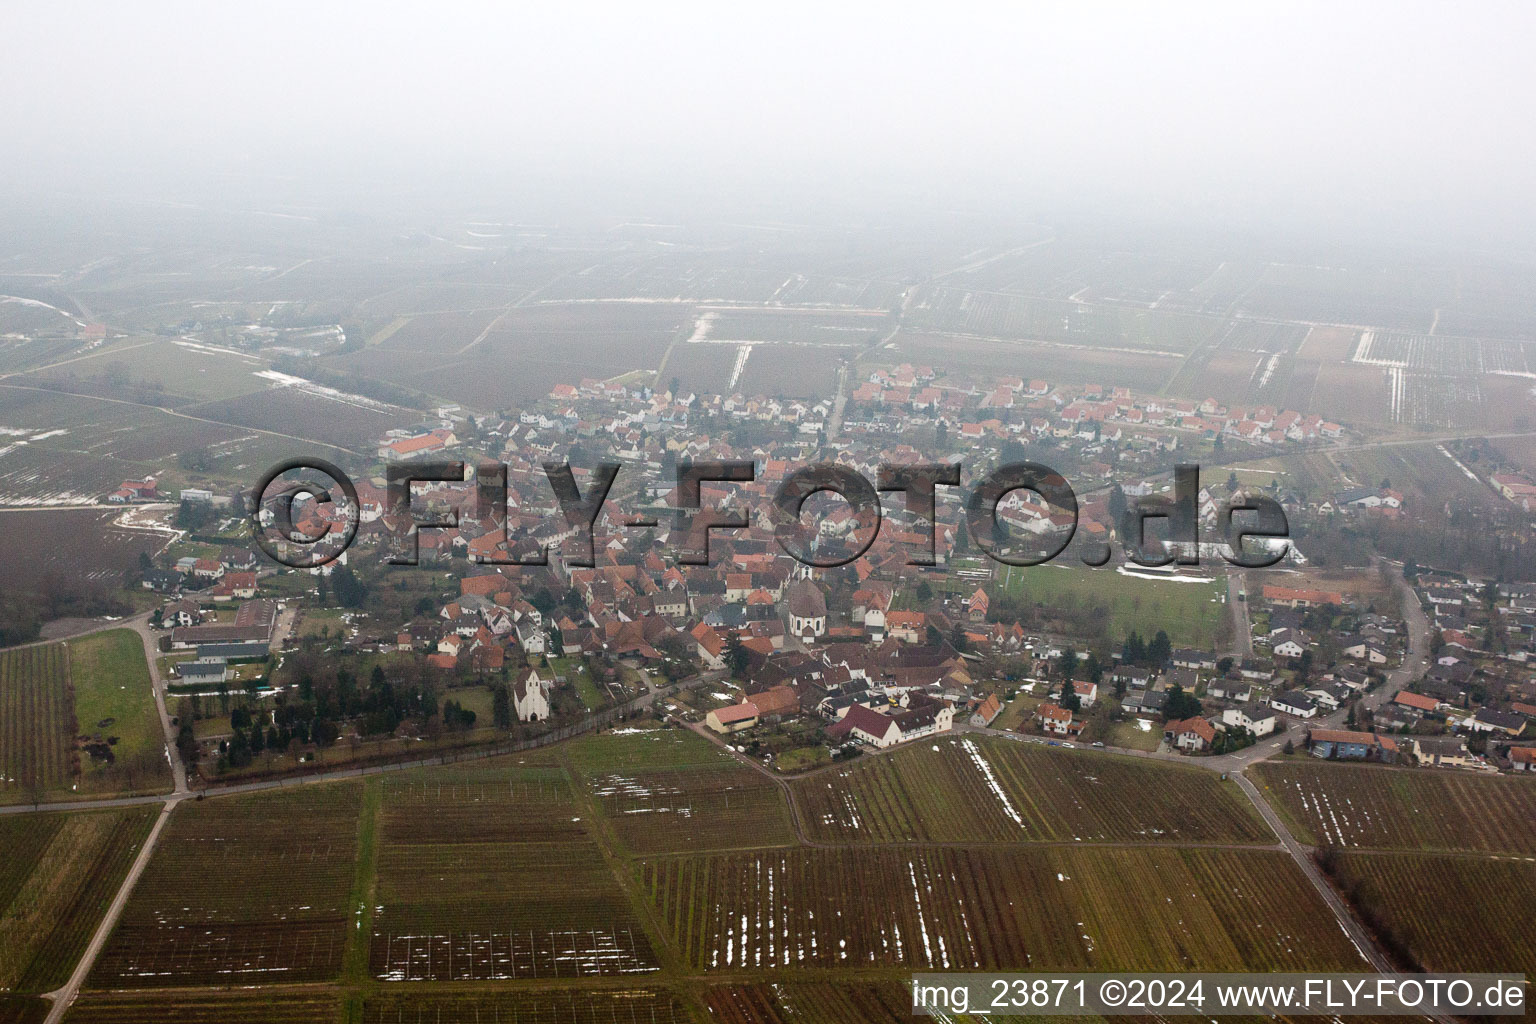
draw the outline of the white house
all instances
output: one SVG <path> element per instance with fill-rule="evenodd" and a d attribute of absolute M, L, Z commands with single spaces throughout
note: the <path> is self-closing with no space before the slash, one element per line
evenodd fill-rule
<path fill-rule="evenodd" d="M 1255 703 L 1239 707 L 1225 709 L 1222 713 L 1222 720 L 1224 725 L 1244 728 L 1253 734 L 1256 738 L 1268 735 L 1275 731 L 1278 721 L 1276 714 L 1273 710 L 1260 703 Z"/>
<path fill-rule="evenodd" d="M 1269 705 L 1275 710 L 1301 718 L 1308 719 L 1314 717 L 1318 710 L 1316 702 L 1310 697 L 1300 691 L 1285 691 L 1273 696 Z"/>

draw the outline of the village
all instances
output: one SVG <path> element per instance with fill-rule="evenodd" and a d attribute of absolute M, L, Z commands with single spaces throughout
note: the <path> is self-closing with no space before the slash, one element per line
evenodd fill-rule
<path fill-rule="evenodd" d="M 505 459 L 507 504 L 486 514 L 465 483 L 416 484 L 410 509 L 390 509 L 380 474 L 359 479 L 355 546 L 321 569 L 282 572 L 238 543 L 146 570 L 143 584 L 168 595 L 161 617 L 175 693 L 194 697 L 201 758 L 225 764 L 238 731 L 220 724 L 243 692 L 266 717 L 261 746 L 298 760 L 320 754 L 312 734 L 275 728 L 285 657 L 300 651 L 346 651 L 370 658 L 380 679 L 409 664 L 409 678 L 456 706 L 462 741 L 495 727 L 535 729 L 651 696 L 653 714 L 696 726 L 788 771 L 957 729 L 1004 730 L 1052 743 L 1127 749 L 1163 756 L 1259 757 L 1299 752 L 1319 757 L 1522 770 L 1536 687 L 1523 667 L 1536 621 L 1534 594 L 1516 586 L 1489 603 L 1473 583 L 1422 572 L 1413 582 L 1433 625 L 1415 638 L 1390 587 L 1371 597 L 1267 582 L 1261 571 L 1248 574 L 1255 593 L 1227 587 L 1222 614 L 1251 635 L 1176 647 L 1167 633 L 1113 635 L 1091 616 L 1076 624 L 1028 614 L 968 541 L 956 489 L 939 488 L 933 521 L 894 510 L 857 561 L 825 570 L 787 557 L 764 511 L 776 486 L 794 468 L 815 458 L 871 473 L 880 461 L 913 462 L 958 451 L 1004 461 L 1043 450 L 1093 481 L 1117 474 L 1129 484 L 1100 486 L 1083 500 L 1077 530 L 1088 540 L 1115 540 L 1126 499 L 1166 491 L 1169 463 L 1219 444 L 1325 444 L 1342 429 L 1317 417 L 1139 397 L 1122 388 L 1061 389 L 1013 377 L 944 387 L 932 368 L 904 366 L 871 374 L 840 413 L 835 404 L 673 394 L 615 381 L 556 386 L 546 401 L 513 417 L 476 416 L 444 406 L 434 422 L 380 439 L 381 466 L 422 458 Z M 678 566 L 668 547 L 679 528 L 671 471 L 680 459 L 753 458 L 756 480 L 709 485 L 706 509 L 742 525 L 712 531 L 710 565 Z M 640 471 L 612 492 L 594 528 L 589 568 L 559 556 L 578 531 L 556 511 L 540 461 L 566 457 L 583 489 L 599 453 Z M 425 572 L 454 583 L 390 612 L 373 596 L 389 592 L 391 570 L 371 560 L 408 543 Z M 1295 512 L 1395 514 L 1404 496 L 1386 487 L 1290 501 Z M 1020 490 L 1000 503 L 998 520 L 1012 530 L 1037 533 L 1061 527 L 1039 496 Z M 861 545 L 862 524 L 842 504 L 819 516 L 812 545 L 823 554 Z M 340 535 L 354 509 L 313 502 L 295 505 L 295 535 Z M 386 736 L 358 732 L 353 744 L 437 735 L 448 720 L 424 721 L 401 708 Z M 247 496 L 182 491 L 196 521 L 225 517 Z M 1221 500 L 1243 491 L 1207 481 L 1198 495 L 1202 529 L 1213 527 Z M 156 494 L 154 478 L 123 483 L 124 501 Z M 708 682 L 657 696 L 657 678 Z M 458 509 L 457 529 L 412 528 Z M 1420 674 L 1409 656 L 1432 646 L 1433 664 Z M 324 609 L 329 594 L 350 608 L 341 619 Z M 934 566 L 912 564 L 931 541 Z"/>

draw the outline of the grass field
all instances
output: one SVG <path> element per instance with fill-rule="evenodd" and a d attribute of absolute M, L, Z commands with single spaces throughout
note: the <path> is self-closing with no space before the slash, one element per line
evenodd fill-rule
<path fill-rule="evenodd" d="M 1097 753 L 1074 752 L 1000 739 L 967 739 L 914 744 L 896 754 L 867 759 L 849 768 L 817 774 L 792 782 L 810 839 L 845 842 L 1203 842 L 1264 843 L 1271 836 L 1233 784 L 1202 770 Z"/>
<path fill-rule="evenodd" d="M 159 811 L 152 807 L 110 812 L 8 816 L 0 819 L 0 991 L 47 992 L 66 981 L 102 914 L 116 892 Z"/>
<path fill-rule="evenodd" d="M 164 737 L 154 701 L 149 670 L 140 636 L 130 629 L 118 629 L 64 642 L 74 694 L 75 712 L 79 734 L 105 740 L 118 737 L 111 747 L 114 759 L 111 764 L 95 763 L 89 757 L 82 757 L 81 789 L 88 792 L 100 792 L 171 788 L 171 772 L 165 757 Z"/>
<path fill-rule="evenodd" d="M 1044 848 L 922 848 L 858 850 L 798 849 L 660 859 L 643 865 L 642 885 L 688 965 L 705 970 L 886 965 L 905 968 L 1217 970 L 1363 969 L 1363 961 L 1286 854 L 1270 851 Z"/>
<path fill-rule="evenodd" d="M 1059 608 L 1099 608 L 1108 621 L 1110 637 L 1121 638 L 1136 630 L 1146 637 L 1154 636 L 1159 629 L 1166 630 L 1175 646 L 1208 647 L 1215 643 L 1224 607 L 1221 598 L 1224 591 L 1219 581 L 1193 582 L 1154 580 L 1126 575 L 1109 569 L 1091 570 L 1052 564 L 1025 568 L 1005 567 L 996 586 L 1015 596 Z"/>
<path fill-rule="evenodd" d="M 1527 859 L 1430 855 L 1345 853 L 1338 857 L 1330 870 L 1341 888 L 1392 946 L 1406 954 L 1425 971 L 1504 971 L 1536 975 L 1536 938 L 1530 927 L 1529 895 L 1536 891 L 1536 866 Z"/>
<path fill-rule="evenodd" d="M 1536 854 L 1536 780 L 1507 777 L 1485 777 L 1464 773 L 1301 762 L 1260 762 L 1251 769 L 1264 795 L 1284 817 L 1297 837 L 1314 844 L 1348 847 L 1434 851 L 1476 851 Z"/>
<path fill-rule="evenodd" d="M 182 804 L 176 811 L 91 975 L 92 988 L 132 988 L 326 981 L 338 976 L 347 939 L 362 787 L 351 782 Z"/>

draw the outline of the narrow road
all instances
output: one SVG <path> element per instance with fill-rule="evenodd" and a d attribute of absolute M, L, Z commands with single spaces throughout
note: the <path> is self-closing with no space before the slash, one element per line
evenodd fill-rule
<path fill-rule="evenodd" d="M 1226 653 L 1241 659 L 1252 657 L 1253 652 L 1251 623 L 1249 616 L 1245 579 L 1245 574 L 1239 571 L 1227 573 L 1227 610 L 1231 621 L 1232 635 Z"/>

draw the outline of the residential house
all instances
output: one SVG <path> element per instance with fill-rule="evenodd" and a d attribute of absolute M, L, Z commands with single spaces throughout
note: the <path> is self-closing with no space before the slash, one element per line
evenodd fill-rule
<path fill-rule="evenodd" d="M 1238 707 L 1225 709 L 1222 713 L 1223 724 L 1242 728 L 1253 734 L 1256 738 L 1269 735 L 1277 729 L 1278 721 L 1275 711 L 1263 703 L 1255 702 Z"/>
<path fill-rule="evenodd" d="M 1201 716 L 1167 723 L 1164 730 L 1164 740 L 1176 748 L 1188 752 L 1198 752 L 1208 750 L 1214 742 L 1216 730 L 1210 721 Z"/>
<path fill-rule="evenodd" d="M 1317 713 L 1318 707 L 1315 701 L 1303 692 L 1291 690 L 1278 693 L 1271 697 L 1270 706 L 1275 710 L 1301 718 L 1305 719 L 1314 717 Z"/>

